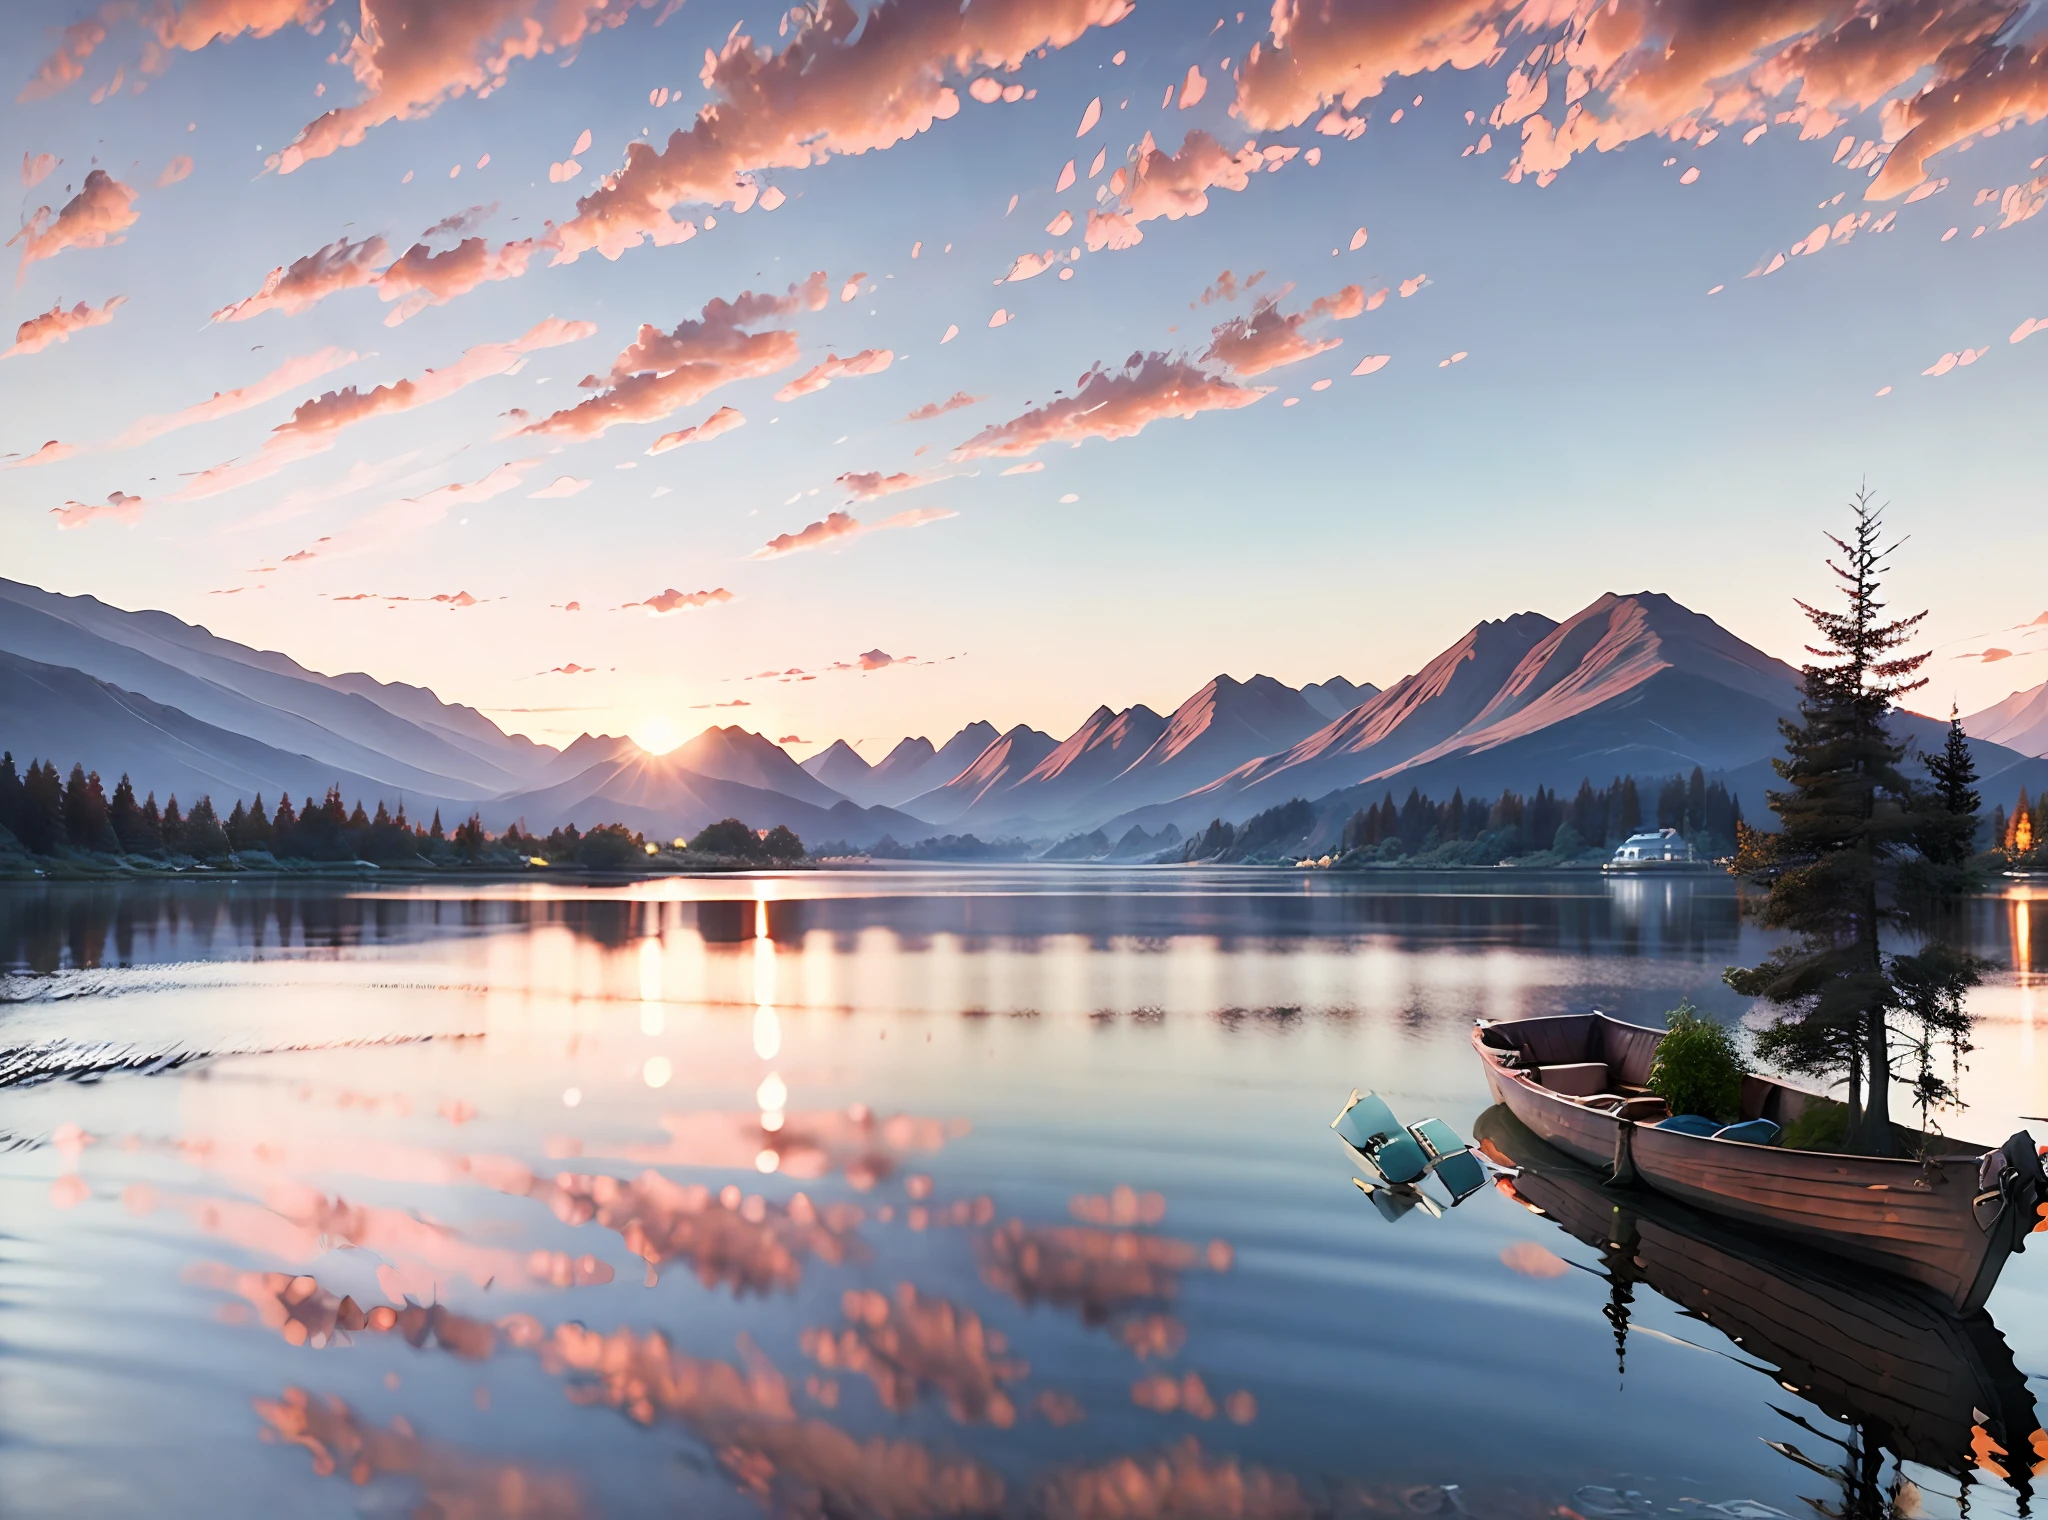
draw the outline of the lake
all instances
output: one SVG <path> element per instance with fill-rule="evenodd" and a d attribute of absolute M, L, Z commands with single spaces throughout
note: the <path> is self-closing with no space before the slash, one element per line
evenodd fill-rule
<path fill-rule="evenodd" d="M 1041 1516 L 1104 1520 L 1430 1515 L 1763 1519 L 1843 1502 L 1839 1467 L 1878 1481 L 1905 1514 L 2025 1514 L 2048 1363 L 2048 1251 L 2013 1261 L 1980 1324 L 1930 1328 L 1834 1270 L 1621 1212 L 1597 1192 L 1487 1189 L 1442 1217 L 1380 1218 L 1327 1125 L 1355 1084 L 1470 1135 L 1489 1101 L 1468 1041 L 1472 1020 L 1597 1008 L 1654 1024 L 1681 999 L 1738 1015 L 1720 972 L 1767 949 L 1722 878 L 1298 873 L 1266 870 L 992 868 L 811 873 L 595 887 L 216 882 L 0 889 L 0 1510 L 10 1516 L 363 1515 Z M 1973 1000 L 1983 1020 L 1953 1132 L 1994 1143 L 2048 1106 L 2036 1030 L 2048 1004 L 2048 890 L 2018 884 L 1970 905 L 1971 936 L 2001 968 Z M 1843 1299 L 1954 1385 L 1911 1419 L 1811 1334 Z"/>

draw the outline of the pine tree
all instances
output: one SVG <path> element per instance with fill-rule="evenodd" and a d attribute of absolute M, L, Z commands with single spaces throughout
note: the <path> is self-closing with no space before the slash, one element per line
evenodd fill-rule
<path fill-rule="evenodd" d="M 1975 851 L 1981 798 L 1976 788 L 1977 772 L 1957 708 L 1953 705 L 1943 751 L 1926 759 L 1926 765 L 1933 787 L 1924 813 L 1925 823 L 1919 846 L 1927 860 L 1937 866 L 1963 867 Z"/>
<path fill-rule="evenodd" d="M 167 799 L 160 822 L 160 834 L 165 849 L 173 854 L 184 851 L 184 822 L 174 792 Z"/>
<path fill-rule="evenodd" d="M 0 829 L 18 836 L 23 802 L 22 782 L 12 755 L 10 751 L 0 754 Z"/>
<path fill-rule="evenodd" d="M 52 762 L 32 762 L 23 779 L 23 795 L 16 834 L 25 848 L 35 854 L 52 855 L 69 842 L 65 828 L 63 789 Z"/>
<path fill-rule="evenodd" d="M 108 806 L 110 821 L 121 851 L 133 854 L 145 853 L 156 848 L 159 842 L 155 829 L 136 801 L 130 777 L 123 773 Z"/>
<path fill-rule="evenodd" d="M 151 790 L 147 795 L 141 809 L 145 834 L 149 842 L 148 848 L 154 851 L 163 850 L 162 816 Z"/>
<path fill-rule="evenodd" d="M 1682 831 L 1689 836 L 1698 835 L 1706 827 L 1707 801 L 1707 788 L 1702 767 L 1695 765 L 1686 785 L 1685 819 Z"/>
<path fill-rule="evenodd" d="M 232 841 L 237 849 L 247 848 L 269 850 L 273 841 L 274 834 L 268 811 L 259 792 L 252 801 L 241 836 Z"/>
<path fill-rule="evenodd" d="M 1619 808 L 1620 813 L 1617 829 L 1619 838 L 1624 839 L 1641 831 L 1642 813 L 1639 793 L 1634 778 L 1630 776 L 1623 779 Z"/>
<path fill-rule="evenodd" d="M 78 849 L 107 853 L 118 852 L 119 845 L 110 824 L 108 803 L 97 772 L 87 773 L 81 764 L 74 763 L 65 787 L 64 800 L 64 818 L 65 830 L 71 844 Z"/>
<path fill-rule="evenodd" d="M 202 860 L 218 859 L 231 853 L 229 840 L 209 796 L 203 795 L 192 807 L 184 823 L 181 847 L 184 852 Z"/>
<path fill-rule="evenodd" d="M 437 843 L 444 842 L 446 837 L 439 812 L 436 807 L 428 835 L 429 839 Z"/>
<path fill-rule="evenodd" d="M 1899 861 L 1910 853 L 1919 824 L 1913 787 L 1901 769 L 1905 752 L 1885 724 L 1899 698 L 1925 683 L 1914 676 L 1928 656 L 1900 653 L 1926 614 L 1885 620 L 1880 581 L 1895 545 L 1882 545 L 1882 512 L 1861 489 L 1851 503 L 1852 537 L 1828 536 L 1841 557 L 1827 561 L 1846 604 L 1837 612 L 1799 603 L 1821 640 L 1809 648 L 1799 720 L 1780 723 L 1788 753 L 1773 766 L 1788 788 L 1769 794 L 1782 829 L 1769 846 L 1769 892 L 1757 916 L 1766 927 L 1790 931 L 1797 939 L 1752 968 L 1727 970 L 1729 986 L 1772 1007 L 1779 1019 L 1757 1040 L 1758 1053 L 1789 1069 L 1848 1083 L 1849 1149 L 1878 1156 L 1896 1153 L 1888 1096 L 1894 1063 L 1890 1019 L 1894 1013 L 1919 1026 L 1923 1076 L 1935 1038 L 1947 1038 L 1959 1057 L 1969 1022 L 1961 1010 L 1961 992 L 1975 980 L 1974 963 L 1936 946 L 1918 958 L 1886 954 L 1881 932 L 1904 922 L 1896 892 Z"/>

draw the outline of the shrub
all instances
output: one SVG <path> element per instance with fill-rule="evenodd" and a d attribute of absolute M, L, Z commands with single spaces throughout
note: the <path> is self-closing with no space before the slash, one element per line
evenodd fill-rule
<path fill-rule="evenodd" d="M 694 852 L 740 860 L 758 860 L 764 857 L 761 838 L 749 827 L 739 819 L 727 818 L 704 828 L 689 841 L 689 849 Z"/>
<path fill-rule="evenodd" d="M 574 849 L 574 858 L 588 869 L 617 870 L 637 861 L 644 853 L 631 832 L 618 823 L 594 828 L 582 835 Z"/>
<path fill-rule="evenodd" d="M 1646 1087 L 1665 1100 L 1674 1114 L 1696 1114 L 1729 1123 L 1739 1117 L 1742 1078 L 1747 1072 L 1736 1042 L 1729 1028 L 1700 1013 L 1687 1000 L 1667 1015 L 1668 1032 L 1662 1040 Z"/>

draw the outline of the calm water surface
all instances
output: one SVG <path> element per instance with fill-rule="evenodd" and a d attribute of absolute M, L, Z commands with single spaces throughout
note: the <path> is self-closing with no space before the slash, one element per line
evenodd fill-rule
<path fill-rule="evenodd" d="M 0 1511 L 11 1516 L 357 1515 L 1054 1516 L 1109 1520 L 1457 1514 L 1601 1520 L 1672 1513 L 1751 1520 L 1842 1502 L 1831 1468 L 1909 1448 L 1904 1513 L 2026 1513 L 2048 1354 L 2048 1251 L 2014 1261 L 1962 1361 L 2005 1392 L 1995 1412 L 1960 1383 L 1961 1421 L 1891 1438 L 1835 1386 L 1848 1374 L 1701 1318 L 1557 1200 L 1541 1215 L 1490 1189 L 1443 1218 L 1380 1219 L 1327 1126 L 1351 1085 L 1378 1087 L 1409 1120 L 1436 1113 L 1468 1135 L 1488 1101 L 1467 1041 L 1471 1020 L 1597 1008 L 1653 1022 L 1682 997 L 1735 1015 L 1719 972 L 1766 949 L 1725 882 L 1463 876 L 1345 880 L 1264 871 L 1031 870 L 816 874 L 587 889 L 194 884 L 0 890 L 0 1399 Z M 2047 1107 L 2048 903 L 2021 886 L 1973 905 L 1973 937 L 2003 969 L 1976 999 L 1984 1023 L 1957 1132 L 1994 1141 Z M 1751 1272 L 1752 1306 L 1809 1302 L 1797 1258 Z"/>

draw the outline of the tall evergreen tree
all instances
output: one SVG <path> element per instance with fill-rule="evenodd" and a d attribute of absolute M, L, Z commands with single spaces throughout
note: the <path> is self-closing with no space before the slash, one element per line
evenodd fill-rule
<path fill-rule="evenodd" d="M 1919 848 L 1929 863 L 1937 867 L 1962 868 L 1975 852 L 1981 802 L 1975 765 L 1957 709 L 1953 706 L 1943 749 L 1925 762 L 1933 787 L 1925 802 Z"/>
<path fill-rule="evenodd" d="M 229 839 L 208 795 L 203 795 L 192 807 L 185 821 L 182 847 L 185 853 L 203 860 L 222 858 L 230 852 Z"/>
<path fill-rule="evenodd" d="M 124 772 L 109 803 L 110 822 L 121 851 L 129 853 L 144 853 L 154 850 L 160 843 L 155 827 L 136 801 L 130 777 Z"/>
<path fill-rule="evenodd" d="M 1960 994 L 1975 978 L 1974 963 L 1935 946 L 1920 958 L 1887 954 L 1881 935 L 1905 920 L 1897 899 L 1898 865 L 1910 854 L 1919 828 L 1914 789 L 1901 768 L 1905 752 L 1885 724 L 1899 698 L 1925 683 L 1914 676 L 1928 656 L 1901 653 L 1926 614 L 1886 619 L 1880 583 L 1894 545 L 1882 544 L 1882 512 L 1862 489 L 1851 503 L 1850 538 L 1828 535 L 1841 557 L 1827 560 L 1844 601 L 1840 611 L 1799 604 L 1820 637 L 1806 668 L 1799 720 L 1781 722 L 1787 754 L 1772 764 L 1787 788 L 1769 795 L 1782 828 L 1767 850 L 1738 855 L 1738 870 L 1765 866 L 1770 889 L 1757 914 L 1765 926 L 1791 932 L 1797 938 L 1753 968 L 1728 968 L 1729 986 L 1774 1008 L 1779 1018 L 1758 1040 L 1759 1053 L 1789 1069 L 1848 1083 L 1849 1149 L 1882 1156 L 1897 1151 L 1890 1113 L 1893 1014 L 1920 1026 L 1923 1061 L 1938 1031 L 1959 1054 L 1967 1025 Z"/>
<path fill-rule="evenodd" d="M 0 828 L 18 836 L 23 800 L 23 785 L 10 750 L 0 754 Z"/>
<path fill-rule="evenodd" d="M 1639 794 L 1634 777 L 1630 776 L 1623 779 L 1619 804 L 1619 817 L 1616 831 L 1618 838 L 1624 839 L 1642 830 L 1642 812 Z"/>
<path fill-rule="evenodd" d="M 160 833 L 165 850 L 174 853 L 184 852 L 184 843 L 185 823 L 174 793 L 167 798 L 160 822 Z"/>
<path fill-rule="evenodd" d="M 109 807 L 98 772 L 87 773 L 82 764 L 74 763 L 66 783 L 64 804 L 66 833 L 74 848 L 107 853 L 118 852 L 119 846 L 109 820 Z"/>
<path fill-rule="evenodd" d="M 64 795 L 53 762 L 32 762 L 23 778 L 23 794 L 16 834 L 30 853 L 50 855 L 69 842 L 64 821 Z"/>

